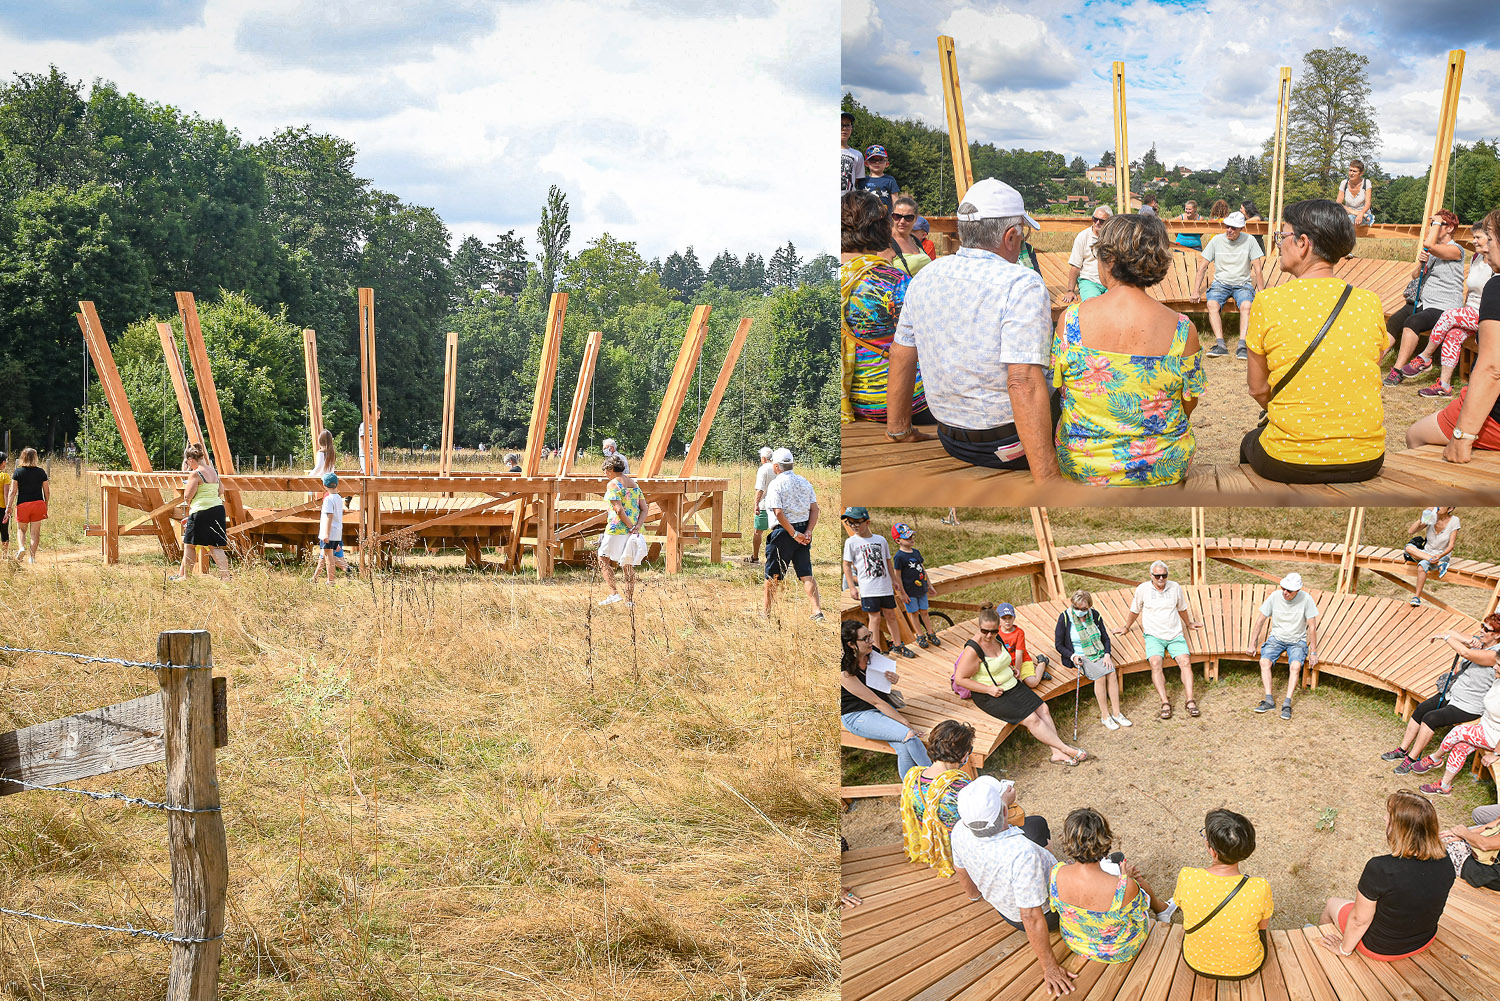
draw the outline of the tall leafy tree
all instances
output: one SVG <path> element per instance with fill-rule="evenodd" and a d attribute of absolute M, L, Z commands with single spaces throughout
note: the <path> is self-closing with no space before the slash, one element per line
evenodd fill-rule
<path fill-rule="evenodd" d="M 789 240 L 786 245 L 778 248 L 773 254 L 767 267 L 767 281 L 772 288 L 792 288 L 799 284 L 800 273 L 802 262 L 793 243 Z"/>
<path fill-rule="evenodd" d="M 741 271 L 741 279 L 737 287 L 739 290 L 753 292 L 759 294 L 765 292 L 769 288 L 765 261 L 761 254 L 750 252 L 745 255 Z"/>
<path fill-rule="evenodd" d="M 706 280 L 721 288 L 730 289 L 737 289 L 741 280 L 741 265 L 739 259 L 727 249 L 720 252 L 713 260 L 706 274 Z"/>
<path fill-rule="evenodd" d="M 1293 88 L 1288 128 L 1288 176 L 1315 183 L 1322 194 L 1332 198 L 1349 160 L 1360 157 L 1367 165 L 1367 173 L 1376 173 L 1379 130 L 1374 120 L 1367 75 L 1368 57 L 1342 47 L 1314 50 L 1304 55 L 1302 71 Z"/>
<path fill-rule="evenodd" d="M 556 287 L 556 279 L 565 262 L 567 245 L 571 237 L 571 229 L 568 219 L 568 207 L 565 193 L 555 184 L 549 187 L 547 200 L 543 208 L 537 234 L 540 247 L 540 269 L 543 289 L 550 294 Z"/>

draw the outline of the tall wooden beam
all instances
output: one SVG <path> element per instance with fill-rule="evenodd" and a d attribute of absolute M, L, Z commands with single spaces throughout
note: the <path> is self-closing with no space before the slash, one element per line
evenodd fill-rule
<path fill-rule="evenodd" d="M 1427 225 L 1435 212 L 1442 208 L 1456 124 L 1456 113 L 1466 50 L 1450 50 L 1448 58 L 1437 132 L 1422 221 L 1423 233 L 1425 237 Z M 1420 237 L 1415 255 L 1420 256 L 1423 249 Z"/>
<path fill-rule="evenodd" d="M 79 301 L 80 312 L 75 315 L 122 441 L 132 472 L 151 472 L 152 466 L 93 302 Z M 168 560 L 176 561 L 180 556 L 175 530 L 170 515 L 163 513 L 154 519 L 159 541 Z M 117 555 L 118 536 L 110 538 L 107 525 L 102 547 L 107 562 L 114 562 Z M 142 490 L 143 496 L 151 509 L 161 505 L 161 494 L 154 490 Z"/>
<path fill-rule="evenodd" d="M 450 474 L 453 448 L 453 428 L 456 388 L 457 344 L 457 332 L 447 332 L 445 344 L 444 393 L 441 442 L 440 447 L 440 475 L 446 476 Z"/>
<path fill-rule="evenodd" d="M 1062 598 L 1064 587 L 1048 514 L 1046 508 L 1037 507 L 1030 509 L 1034 532 L 1043 561 L 1043 570 L 1040 575 L 1041 595 L 1043 600 Z"/>
<path fill-rule="evenodd" d="M 1291 67 L 1280 67 L 1278 85 L 1278 103 L 1273 136 L 1273 147 L 1270 188 L 1270 204 L 1267 217 L 1269 222 L 1268 233 L 1274 234 L 1280 231 L 1284 206 L 1285 178 L 1285 166 L 1287 154 L 1287 136 L 1290 111 L 1291 77 Z M 1273 239 L 1268 239 L 1266 249 L 1267 257 L 1279 257 L 1279 244 Z"/>
<path fill-rule="evenodd" d="M 555 382 L 557 364 L 568 297 L 567 293 L 554 293 L 551 297 L 538 368 L 531 418 L 522 465 L 523 475 L 530 477 L 538 475 L 541 457 L 541 450 L 544 445 L 552 392 Z"/>
<path fill-rule="evenodd" d="M 636 476 L 653 477 L 659 475 L 674 430 L 704 341 L 711 306 L 701 305 L 694 310 L 660 408 L 657 419 Z"/>
<path fill-rule="evenodd" d="M 184 328 L 184 332 L 213 458 L 214 467 L 220 473 L 236 473 L 233 454 L 228 443 L 205 342 L 202 333 L 193 292 L 178 291 L 175 297 Z M 223 489 L 224 506 L 231 524 L 245 519 L 244 508 L 237 490 Z"/>
<path fill-rule="evenodd" d="M 1193 507 L 1191 511 L 1191 525 L 1193 549 L 1190 583 L 1196 586 L 1206 583 L 1206 510 L 1201 507 Z"/>
<path fill-rule="evenodd" d="M 1335 593 L 1353 593 L 1358 583 L 1358 551 L 1360 547 L 1365 509 L 1360 507 L 1350 509 L 1346 528 L 1346 532 Z"/>
<path fill-rule="evenodd" d="M 323 418 L 317 349 L 315 332 L 311 329 L 303 329 L 302 334 L 303 339 L 305 378 L 311 439 L 315 450 L 323 429 Z"/>
<path fill-rule="evenodd" d="M 1129 165 L 1124 66 L 1123 61 L 1115 61 L 1112 65 L 1114 111 L 1116 211 L 1118 215 L 1130 212 Z"/>
<path fill-rule="evenodd" d="M 579 376 L 569 414 L 569 418 L 559 463 L 558 478 L 566 477 L 570 474 L 577 450 L 582 424 L 585 414 L 597 363 L 597 358 L 602 342 L 602 332 L 594 331 L 589 334 L 580 367 Z"/>
<path fill-rule="evenodd" d="M 365 435 L 363 450 L 366 477 L 379 475 L 379 420 L 378 381 L 376 361 L 374 297 L 372 288 L 358 288 L 357 302 L 360 354 L 361 396 L 361 411 Z M 378 554 L 370 552 L 375 546 L 370 542 L 381 535 L 379 492 L 370 487 L 370 479 L 361 482 L 360 525 L 360 568 L 378 566 Z"/>
<path fill-rule="evenodd" d="M 679 475 L 684 478 L 692 475 L 726 389 L 732 376 L 753 320 L 749 318 L 742 318 L 726 354 L 717 379 L 704 410 L 681 471 Z"/>
<path fill-rule="evenodd" d="M 203 447 L 204 441 L 200 424 L 194 408 L 175 340 L 170 324 L 159 321 L 156 326 L 187 438 L 189 442 Z"/>
<path fill-rule="evenodd" d="M 962 203 L 968 189 L 973 184 L 973 172 L 964 116 L 954 42 L 952 36 L 938 36 L 938 46 L 945 108 L 958 204 Z"/>

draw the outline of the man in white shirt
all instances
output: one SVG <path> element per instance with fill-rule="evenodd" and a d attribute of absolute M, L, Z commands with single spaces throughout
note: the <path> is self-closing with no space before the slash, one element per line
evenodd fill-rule
<path fill-rule="evenodd" d="M 1078 233 L 1073 242 L 1069 258 L 1069 289 L 1063 303 L 1086 300 L 1104 294 L 1106 289 L 1100 278 L 1098 263 L 1094 248 L 1104 222 L 1114 214 L 1108 205 L 1101 204 L 1094 209 L 1090 226 Z"/>
<path fill-rule="evenodd" d="M 1203 290 L 1210 264 L 1214 265 L 1214 280 L 1207 290 L 1208 316 L 1216 341 L 1207 351 L 1208 357 L 1220 357 L 1228 354 L 1224 338 L 1220 310 L 1232 295 L 1239 312 L 1239 328 L 1242 332 L 1248 329 L 1251 307 L 1254 297 L 1263 287 L 1262 266 L 1263 251 L 1254 239 L 1244 234 L 1246 219 L 1242 212 L 1234 211 L 1223 220 L 1224 233 L 1215 235 L 1204 249 L 1195 280 L 1192 302 L 1203 298 Z M 1243 361 L 1247 358 L 1246 340 L 1241 335 L 1235 356 Z"/>
<path fill-rule="evenodd" d="M 1306 663 L 1310 668 L 1316 665 L 1316 619 L 1318 610 L 1313 599 L 1302 590 L 1302 581 L 1299 573 L 1291 572 L 1280 581 L 1279 590 L 1268 596 L 1260 607 L 1249 651 L 1252 658 L 1258 653 L 1264 689 L 1263 699 L 1253 710 L 1258 713 L 1268 712 L 1276 708 L 1272 690 L 1272 666 L 1285 651 L 1289 666 L 1289 682 L 1280 718 L 1290 721 L 1292 713 L 1292 695 L 1297 686 L 1302 665 Z M 1261 640 L 1266 634 L 1268 622 L 1270 634 L 1262 646 Z"/>
<path fill-rule="evenodd" d="M 606 461 L 617 456 L 625 462 L 625 467 L 624 472 L 628 475 L 631 473 L 628 460 L 618 452 L 616 439 L 610 438 L 606 438 L 602 443 L 603 456 Z"/>
<path fill-rule="evenodd" d="M 1015 798 L 1014 782 L 983 774 L 960 790 L 956 799 L 960 821 L 952 830 L 951 843 L 955 873 L 971 901 L 986 900 L 1013 928 L 1024 929 L 1050 995 L 1073 992 L 1076 974 L 1066 971 L 1054 958 L 1049 931 L 1058 929 L 1058 914 L 1050 909 L 1049 879 L 1057 860 L 1048 848 L 1047 824 L 1043 818 L 1028 816 L 1023 829 L 1009 824 L 1005 814 Z"/>
<path fill-rule="evenodd" d="M 841 196 L 855 190 L 860 186 L 866 175 L 864 158 L 861 151 L 850 146 L 850 141 L 854 124 L 854 116 L 848 112 L 841 112 Z"/>
<path fill-rule="evenodd" d="M 763 616 L 769 617 L 776 586 L 790 568 L 802 583 L 812 607 L 812 620 L 818 622 L 824 621 L 817 584 L 812 572 L 810 553 L 812 536 L 819 514 L 814 488 L 806 479 L 793 471 L 794 457 L 790 449 L 780 448 L 773 453 L 772 464 L 776 474 L 768 487 L 763 504 L 776 523 L 766 540 L 764 605 Z"/>
<path fill-rule="evenodd" d="M 756 473 L 754 505 L 754 528 L 751 563 L 759 563 L 763 533 L 769 529 L 769 516 L 762 504 L 771 481 L 776 474 L 771 461 L 773 450 L 769 447 L 761 447 L 760 452 L 760 465 Z"/>
<path fill-rule="evenodd" d="M 1173 656 L 1179 668 L 1186 695 L 1185 707 L 1190 716 L 1197 717 L 1201 714 L 1194 698 L 1193 678 L 1189 649 L 1185 636 L 1185 630 L 1202 628 L 1202 624 L 1192 620 L 1185 594 L 1178 582 L 1170 581 L 1167 563 L 1158 560 L 1150 566 L 1151 579 L 1137 586 L 1132 603 L 1130 615 L 1122 628 L 1115 631 L 1116 636 L 1126 636 L 1140 617 L 1153 681 L 1161 703 L 1159 719 L 1166 720 L 1172 717 L 1172 704 L 1167 695 L 1163 667 L 1164 655 Z"/>

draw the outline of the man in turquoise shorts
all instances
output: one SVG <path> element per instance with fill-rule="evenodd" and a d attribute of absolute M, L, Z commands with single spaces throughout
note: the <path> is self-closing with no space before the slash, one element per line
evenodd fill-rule
<path fill-rule="evenodd" d="M 1134 626 L 1137 619 L 1141 619 L 1147 657 L 1151 668 L 1153 682 L 1161 702 L 1160 720 L 1171 719 L 1173 708 L 1166 691 L 1163 667 L 1164 656 L 1171 655 L 1178 664 L 1186 695 L 1185 707 L 1190 716 L 1197 717 L 1201 714 L 1194 697 L 1193 677 L 1185 630 L 1202 628 L 1202 624 L 1192 619 L 1185 594 L 1179 584 L 1170 580 L 1167 564 L 1157 560 L 1150 567 L 1151 578 L 1137 587 L 1132 601 L 1130 615 L 1123 627 L 1115 632 L 1117 636 L 1125 636 Z"/>
<path fill-rule="evenodd" d="M 760 465 L 757 472 L 755 489 L 753 535 L 751 563 L 759 563 L 763 535 L 769 528 L 769 515 L 762 505 L 771 480 L 776 476 L 771 459 L 774 451 L 768 447 L 761 447 L 760 452 Z"/>

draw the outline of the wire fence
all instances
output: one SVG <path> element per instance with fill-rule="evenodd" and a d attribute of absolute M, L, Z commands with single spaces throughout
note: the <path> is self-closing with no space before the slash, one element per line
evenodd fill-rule
<path fill-rule="evenodd" d="M 141 668 L 150 670 L 177 669 L 211 670 L 213 665 L 177 665 L 161 662 L 135 661 L 117 658 L 33 648 L 19 648 L 0 644 L 0 652 L 47 655 L 68 658 L 87 663 L 102 663 Z"/>

